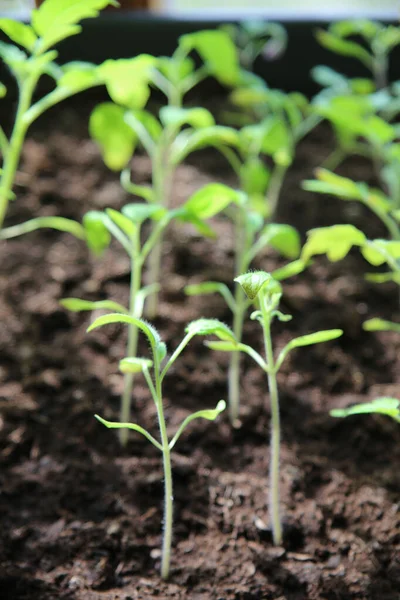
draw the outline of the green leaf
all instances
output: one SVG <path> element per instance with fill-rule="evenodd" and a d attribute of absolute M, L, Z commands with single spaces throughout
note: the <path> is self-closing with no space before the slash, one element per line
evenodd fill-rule
<path fill-rule="evenodd" d="M 192 335 L 216 335 L 220 340 L 229 341 L 236 343 L 236 339 L 231 329 L 226 325 L 220 321 L 216 319 L 208 319 L 202 318 L 189 323 L 185 329 L 185 332 Z"/>
<path fill-rule="evenodd" d="M 379 239 L 370 241 L 369 239 L 362 247 L 361 251 L 365 259 L 371 264 L 378 267 L 386 262 L 391 266 L 392 261 L 397 262 L 400 258 L 400 241 L 395 241 Z"/>
<path fill-rule="evenodd" d="M 363 329 L 367 331 L 392 331 L 400 334 L 400 324 L 378 318 L 373 318 L 368 320 L 363 323 Z"/>
<path fill-rule="evenodd" d="M 31 21 L 33 28 L 38 36 L 41 37 L 41 50 L 48 48 L 60 41 L 64 39 L 80 32 L 81 28 L 78 24 L 83 18 L 96 17 L 101 9 L 110 4 L 117 6 L 117 3 L 113 0 L 79 0 L 45 0 L 40 7 L 40 8 L 32 11 Z"/>
<path fill-rule="evenodd" d="M 161 341 L 159 334 L 155 328 L 145 320 L 136 318 L 131 316 L 117 313 L 113 313 L 99 317 L 88 327 L 87 332 L 89 332 L 99 327 L 109 324 L 127 324 L 139 328 L 146 336 L 155 352 Z"/>
<path fill-rule="evenodd" d="M 126 216 L 120 212 L 113 209 L 108 208 L 105 212 L 112 221 L 116 224 L 118 228 L 130 238 L 133 236 L 137 229 L 136 225 Z"/>
<path fill-rule="evenodd" d="M 353 57 L 358 59 L 366 66 L 371 69 L 373 64 L 373 59 L 369 52 L 358 43 L 351 41 L 342 39 L 327 31 L 322 30 L 318 30 L 316 36 L 321 45 L 338 54 Z"/>
<path fill-rule="evenodd" d="M 206 185 L 192 195 L 183 206 L 184 210 L 189 213 L 192 214 L 199 219 L 207 219 L 212 217 L 226 208 L 231 203 L 238 203 L 239 193 L 230 187 L 219 183 L 211 183 Z"/>
<path fill-rule="evenodd" d="M 156 220 L 160 220 L 168 211 L 162 206 L 157 204 L 137 203 L 126 204 L 122 209 L 122 213 L 132 222 L 140 226 L 145 220 L 149 219 Z"/>
<path fill-rule="evenodd" d="M 160 123 L 155 116 L 146 110 L 130 110 L 126 111 L 125 116 L 125 122 L 129 125 L 140 139 L 140 133 L 138 127 L 138 123 L 143 126 L 147 133 L 149 135 L 153 142 L 157 142 L 162 134 L 162 127 Z"/>
<path fill-rule="evenodd" d="M 48 228 L 64 232 L 69 233 L 79 239 L 85 240 L 85 231 L 81 224 L 73 220 L 62 217 L 52 216 L 46 217 L 39 217 L 29 220 L 17 225 L 0 230 L 0 239 L 10 239 L 20 235 L 32 232 L 39 229 Z"/>
<path fill-rule="evenodd" d="M 206 343 L 207 347 L 217 351 L 228 352 L 236 352 L 241 351 L 241 345 L 237 343 L 226 341 L 221 341 L 217 340 L 219 341 L 207 341 Z"/>
<path fill-rule="evenodd" d="M 35 44 L 37 37 L 31 26 L 23 24 L 21 22 L 6 18 L 0 18 L 0 29 L 15 43 L 23 47 L 31 52 Z"/>
<path fill-rule="evenodd" d="M 240 175 L 241 186 L 245 193 L 250 195 L 255 194 L 265 195 L 270 179 L 270 171 L 258 156 L 250 156 L 241 166 Z"/>
<path fill-rule="evenodd" d="M 77 298 L 65 298 L 60 301 L 61 306 L 72 312 L 90 311 L 97 310 L 107 310 L 124 314 L 129 314 L 129 311 L 119 303 L 110 300 L 94 301 L 90 301 L 84 300 Z"/>
<path fill-rule="evenodd" d="M 179 45 L 188 53 L 192 50 L 196 50 L 203 60 L 213 76 L 226 85 L 235 85 L 239 77 L 239 63 L 237 49 L 231 38 L 225 31 L 217 30 L 204 30 L 184 35 L 179 38 Z"/>
<path fill-rule="evenodd" d="M 364 187 L 348 178 L 340 176 L 326 169 L 318 168 L 315 173 L 318 180 L 306 180 L 302 182 L 302 188 L 308 191 L 329 194 L 345 199 L 356 200 L 362 201 L 365 196 L 365 185 Z"/>
<path fill-rule="evenodd" d="M 328 259 L 333 262 L 339 261 L 345 257 L 353 246 L 363 246 L 367 241 L 365 235 L 353 225 L 347 224 L 343 225 L 336 225 L 328 227 L 323 227 L 310 230 L 307 234 L 308 238 L 302 250 L 301 259 L 306 262 L 313 256 L 319 254 L 326 254 Z"/>
<path fill-rule="evenodd" d="M 91 137 L 99 144 L 105 164 L 112 170 L 118 171 L 124 168 L 132 157 L 137 139 L 136 135 L 125 121 L 124 117 L 125 113 L 124 109 L 112 103 L 102 103 L 95 108 L 91 114 L 89 124 L 89 130 Z"/>
<path fill-rule="evenodd" d="M 226 407 L 226 403 L 224 400 L 220 400 L 217 405 L 215 409 L 204 409 L 196 412 L 190 415 L 184 419 L 173 438 L 169 443 L 169 448 L 172 449 L 175 445 L 180 436 L 190 422 L 198 418 L 202 418 L 210 421 L 214 421 L 218 417 L 220 413 L 224 411 Z"/>
<path fill-rule="evenodd" d="M 234 281 L 240 284 L 248 298 L 253 301 L 258 295 L 261 290 L 265 285 L 270 283 L 272 279 L 273 281 L 272 275 L 264 271 L 256 271 L 243 274 L 235 278 Z"/>
<path fill-rule="evenodd" d="M 300 236 L 296 229 L 290 225 L 280 224 L 267 224 L 261 232 L 260 231 L 259 243 L 265 246 L 270 245 L 281 254 L 288 258 L 295 258 L 299 256 L 301 247 L 300 242 Z"/>
<path fill-rule="evenodd" d="M 211 127 L 215 125 L 215 121 L 210 111 L 204 108 L 184 108 L 172 106 L 165 106 L 160 109 L 160 121 L 165 126 L 173 126 L 180 129 L 185 124 L 189 125 L 195 129 L 201 129 L 207 127 Z"/>
<path fill-rule="evenodd" d="M 157 448 L 162 452 L 163 452 L 162 446 L 152 435 L 139 425 L 131 423 L 111 422 L 101 418 L 98 414 L 94 415 L 97 420 L 108 428 L 113 429 L 130 429 L 136 431 L 140 433 L 145 437 Z"/>
<path fill-rule="evenodd" d="M 63 75 L 57 80 L 57 88 L 66 88 L 76 93 L 102 83 L 102 81 L 99 75 L 97 66 L 91 63 L 90 62 L 74 62 L 68 63 L 62 67 Z"/>
<path fill-rule="evenodd" d="M 358 404 L 345 409 L 335 409 L 330 411 L 330 415 L 334 417 L 345 417 L 353 415 L 377 413 L 378 414 L 384 414 L 391 417 L 396 421 L 400 423 L 400 402 L 398 399 L 387 397 L 382 397 L 376 399 L 369 403 Z"/>
<path fill-rule="evenodd" d="M 153 361 L 149 359 L 142 358 L 136 357 L 128 357 L 121 360 L 119 364 L 119 368 L 122 373 L 138 373 L 142 372 L 146 369 L 150 369 L 153 365 Z"/>
<path fill-rule="evenodd" d="M 83 218 L 83 224 L 85 231 L 87 244 L 89 248 L 94 254 L 99 255 L 109 246 L 111 240 L 111 236 L 105 224 L 106 215 L 99 211 L 88 211 Z"/>
<path fill-rule="evenodd" d="M 206 295 L 206 294 L 219 293 L 225 300 L 229 308 L 234 312 L 235 308 L 235 302 L 232 294 L 229 289 L 225 284 L 219 282 L 209 281 L 201 283 L 188 285 L 184 288 L 185 294 L 189 296 Z"/>
<path fill-rule="evenodd" d="M 0 98 L 1 98 L 5 97 L 7 93 L 7 89 L 5 85 L 1 82 L 0 83 Z"/>
<path fill-rule="evenodd" d="M 100 73 L 104 80 L 109 94 L 112 100 L 118 104 L 133 109 L 141 109 L 145 106 L 150 94 L 150 82 L 153 68 L 155 67 L 157 59 L 151 55 L 143 54 L 131 59 L 106 60 L 99 68 Z"/>
<path fill-rule="evenodd" d="M 312 345 L 333 340 L 338 338 L 343 335 L 343 331 L 340 329 L 334 329 L 330 330 L 321 331 L 299 337 L 292 340 L 281 350 L 276 361 L 276 368 L 278 371 L 289 352 L 295 348 L 300 347 Z"/>
<path fill-rule="evenodd" d="M 275 270 L 271 273 L 273 278 L 278 281 L 280 281 L 288 278 L 294 276 L 303 272 L 307 266 L 307 263 L 302 259 L 297 259 L 299 260 L 293 261 L 282 267 Z"/>
<path fill-rule="evenodd" d="M 172 148 L 174 158 L 172 163 L 179 164 L 186 156 L 195 151 L 207 147 L 214 147 L 219 148 L 225 146 L 237 147 L 239 144 L 239 135 L 237 131 L 230 127 L 216 125 L 214 126 L 194 131 L 188 130 L 183 130 L 176 138 Z"/>

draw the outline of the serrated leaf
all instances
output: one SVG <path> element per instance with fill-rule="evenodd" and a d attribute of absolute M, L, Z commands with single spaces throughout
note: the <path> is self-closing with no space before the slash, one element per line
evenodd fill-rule
<path fill-rule="evenodd" d="M 119 366 L 119 370 L 123 373 L 138 373 L 142 372 L 146 369 L 150 369 L 153 365 L 153 361 L 149 359 L 142 358 L 136 357 L 126 357 L 120 361 Z"/>
<path fill-rule="evenodd" d="M 77 298 L 65 298 L 60 301 L 61 306 L 72 312 L 77 312 L 99 310 L 109 310 L 113 312 L 120 312 L 124 314 L 128 314 L 128 310 L 124 307 L 118 303 L 110 300 L 92 301 L 85 300 Z"/>
<path fill-rule="evenodd" d="M 111 169 L 118 171 L 123 169 L 132 157 L 135 146 L 137 140 L 137 136 L 127 124 L 124 118 L 125 112 L 123 108 L 112 103 L 102 103 L 95 108 L 91 114 L 89 124 L 89 131 L 91 136 L 98 144 L 101 150 L 105 164 Z"/>
<path fill-rule="evenodd" d="M 335 409 L 330 411 L 331 416 L 336 417 L 345 417 L 353 415 L 368 414 L 375 413 L 389 416 L 398 422 L 400 422 L 400 402 L 398 399 L 387 397 L 380 397 L 369 403 L 364 403 L 352 406 L 345 409 Z"/>
<path fill-rule="evenodd" d="M 170 106 L 165 106 L 160 109 L 160 121 L 165 126 L 173 126 L 180 129 L 185 124 L 189 125 L 195 129 L 201 129 L 207 127 L 211 127 L 215 125 L 215 121 L 213 116 L 207 109 L 199 107 L 200 108 L 185 108 Z"/>
<path fill-rule="evenodd" d="M 363 323 L 363 329 L 367 331 L 393 331 L 400 334 L 400 324 L 378 318 L 373 318 L 368 320 Z"/>
<path fill-rule="evenodd" d="M 88 211 L 83 218 L 83 224 L 85 231 L 87 244 L 89 248 L 94 254 L 99 255 L 109 246 L 111 239 L 111 235 L 104 223 L 106 216 L 105 214 L 99 211 Z"/>
<path fill-rule="evenodd" d="M 207 66 L 214 77 L 223 83 L 229 85 L 233 85 L 238 81 L 239 75 L 239 63 L 237 50 L 235 45 L 230 37 L 225 31 L 219 30 L 205 30 L 183 35 L 179 39 L 179 46 L 185 49 L 188 53 L 192 50 L 196 50 Z"/>
<path fill-rule="evenodd" d="M 0 18 L 0 29 L 15 43 L 23 47 L 31 52 L 35 44 L 37 37 L 31 26 L 22 23 L 18 21 L 6 18 Z"/>
<path fill-rule="evenodd" d="M 39 8 L 32 11 L 31 22 L 34 30 L 41 39 L 41 49 L 43 50 L 52 46 L 58 42 L 64 39 L 80 32 L 81 28 L 78 24 L 82 19 L 98 16 L 100 10 L 110 4 L 118 5 L 114 0 L 80 0 L 45 0 Z"/>
<path fill-rule="evenodd" d="M 320 254 L 326 254 L 328 259 L 333 262 L 339 261 L 345 257 L 353 246 L 363 246 L 367 241 L 365 235 L 353 225 L 347 224 L 343 225 L 336 225 L 328 227 L 323 227 L 310 230 L 307 234 L 308 238 L 302 250 L 301 259 L 307 262 L 312 256 Z"/>

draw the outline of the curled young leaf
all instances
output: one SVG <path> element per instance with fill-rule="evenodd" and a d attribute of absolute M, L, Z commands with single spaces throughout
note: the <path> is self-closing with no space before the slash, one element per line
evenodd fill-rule
<path fill-rule="evenodd" d="M 230 328 L 226 325 L 220 321 L 216 319 L 208 319 L 202 318 L 188 324 L 185 330 L 186 333 L 193 335 L 213 335 L 217 336 L 220 340 L 229 341 L 236 343 L 236 339 L 234 334 Z"/>
<path fill-rule="evenodd" d="M 270 282 L 273 278 L 270 274 L 264 271 L 256 271 L 243 274 L 235 278 L 234 281 L 240 284 L 244 291 L 247 296 L 250 300 L 254 300 L 258 295 L 263 286 Z"/>
<path fill-rule="evenodd" d="M 126 357 L 120 361 L 119 366 L 120 371 L 125 374 L 126 373 L 138 373 L 142 372 L 146 369 L 150 369 L 153 365 L 153 361 L 149 359 L 142 358 L 136 357 Z"/>
<path fill-rule="evenodd" d="M 149 323 L 143 319 L 139 319 L 128 315 L 118 313 L 114 313 L 98 317 L 87 329 L 88 332 L 108 324 L 126 324 L 135 326 L 143 332 L 147 337 L 154 352 L 156 352 L 157 347 L 162 343 L 158 331 Z"/>

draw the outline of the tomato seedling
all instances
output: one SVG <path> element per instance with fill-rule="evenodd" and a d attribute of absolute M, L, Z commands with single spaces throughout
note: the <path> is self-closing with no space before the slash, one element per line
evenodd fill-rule
<path fill-rule="evenodd" d="M 182 433 L 190 422 L 197 418 L 203 418 L 212 421 L 225 409 L 225 402 L 221 400 L 215 409 L 206 409 L 195 412 L 184 419 L 172 439 L 168 438 L 163 406 L 163 397 L 162 386 L 164 378 L 183 350 L 194 336 L 203 336 L 212 334 L 224 340 L 234 339 L 231 331 L 222 323 L 213 319 L 201 319 L 192 322 L 187 326 L 185 336 L 171 356 L 165 361 L 167 350 L 156 329 L 146 321 L 126 315 L 112 314 L 97 318 L 87 331 L 92 331 L 98 327 L 112 323 L 125 323 L 145 334 L 150 345 L 151 353 L 151 359 L 129 356 L 120 361 L 120 368 L 123 373 L 130 374 L 143 373 L 157 410 L 157 415 L 160 432 L 160 441 L 154 438 L 152 434 L 139 425 L 126 422 L 109 422 L 97 415 L 97 419 L 107 427 L 125 430 L 133 430 L 142 434 L 162 453 L 164 474 L 164 527 L 162 548 L 161 575 L 163 579 L 167 579 L 170 571 L 171 550 L 173 526 L 173 486 L 171 460 L 171 452 Z"/>

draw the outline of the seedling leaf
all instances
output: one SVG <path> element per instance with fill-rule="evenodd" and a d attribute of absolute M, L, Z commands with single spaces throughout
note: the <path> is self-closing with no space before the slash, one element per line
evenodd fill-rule
<path fill-rule="evenodd" d="M 91 114 L 89 124 L 89 131 L 91 136 L 98 144 L 102 153 L 105 164 L 112 170 L 118 171 L 124 168 L 131 158 L 134 150 L 137 138 L 135 133 L 124 120 L 125 112 L 123 108 L 112 103 L 102 103 L 97 106 Z"/>
<path fill-rule="evenodd" d="M 165 126 L 173 126 L 180 129 L 185 124 L 189 125 L 195 129 L 199 129 L 207 127 L 211 127 L 215 125 L 215 121 L 211 113 L 207 109 L 199 107 L 197 108 L 183 108 L 171 106 L 165 106 L 160 109 L 160 121 Z"/>
<path fill-rule="evenodd" d="M 213 335 L 217 336 L 221 340 L 226 341 L 230 341 L 236 344 L 236 339 L 231 329 L 226 325 L 220 321 L 216 319 L 208 319 L 202 318 L 197 320 L 193 321 L 187 325 L 185 332 L 192 335 Z"/>
<path fill-rule="evenodd" d="M 400 324 L 378 318 L 373 318 L 368 320 L 363 323 L 363 329 L 367 331 L 393 331 L 400 334 Z"/>
<path fill-rule="evenodd" d="M 189 53 L 192 49 L 196 50 L 206 64 L 213 76 L 226 85 L 235 85 L 239 77 L 239 61 L 236 47 L 231 38 L 225 31 L 219 30 L 204 30 L 193 33 L 184 35 L 179 38 L 179 45 Z"/>
<path fill-rule="evenodd" d="M 162 446 L 152 435 L 139 425 L 131 423 L 124 423 L 107 421 L 96 414 L 94 415 L 97 420 L 108 428 L 113 429 L 130 429 L 138 432 L 148 439 L 152 444 L 162 452 L 163 450 Z"/>
<path fill-rule="evenodd" d="M 15 43 L 23 47 L 31 52 L 35 44 L 37 37 L 31 26 L 27 25 L 15 20 L 6 18 L 0 18 L 0 29 Z"/>
<path fill-rule="evenodd" d="M 129 314 L 129 311 L 122 305 L 116 302 L 110 300 L 94 301 L 83 300 L 78 298 L 65 298 L 60 301 L 61 306 L 72 312 L 90 311 L 97 310 L 107 310 L 124 314 Z"/>
<path fill-rule="evenodd" d="M 122 359 L 119 364 L 119 368 L 122 373 L 138 373 L 142 372 L 146 369 L 150 369 L 153 365 L 153 361 L 149 359 L 142 358 L 136 357 L 127 357 Z"/>
<path fill-rule="evenodd" d="M 308 238 L 302 250 L 301 259 L 306 262 L 313 256 L 319 254 L 326 254 L 328 259 L 333 262 L 339 261 L 345 257 L 353 246 L 362 246 L 366 243 L 366 238 L 364 234 L 354 226 L 349 224 L 343 225 L 336 225 L 328 227 L 323 227 L 310 230 L 307 234 Z"/>
<path fill-rule="evenodd" d="M 158 220 L 166 214 L 167 210 L 162 206 L 157 204 L 137 203 L 126 204 L 122 209 L 122 213 L 132 222 L 140 226 L 145 220 L 149 219 Z"/>
<path fill-rule="evenodd" d="M 94 254 L 99 255 L 109 246 L 111 240 L 111 236 L 104 222 L 107 217 L 105 214 L 100 211 L 88 211 L 83 218 L 83 224 L 85 231 L 87 244 L 89 248 Z"/>
<path fill-rule="evenodd" d="M 276 368 L 278 371 L 289 352 L 295 348 L 305 346 L 312 345 L 333 340 L 338 338 L 343 335 L 343 330 L 339 329 L 333 329 L 331 330 L 326 330 L 317 332 L 299 337 L 292 340 L 281 350 L 276 361 Z"/>
<path fill-rule="evenodd" d="M 334 409 L 330 411 L 330 415 L 334 417 L 345 417 L 353 415 L 377 413 L 380 414 L 384 414 L 391 417 L 396 421 L 400 423 L 400 402 L 398 399 L 387 397 L 382 397 L 376 399 L 369 403 L 363 403 L 344 409 Z"/>
<path fill-rule="evenodd" d="M 174 447 L 180 436 L 190 422 L 198 418 L 203 418 L 210 421 L 214 421 L 218 417 L 220 413 L 224 411 L 226 407 L 226 403 L 224 400 L 220 400 L 217 405 L 215 409 L 204 409 L 196 412 L 190 415 L 184 419 L 173 438 L 169 443 L 169 448 L 171 449 Z"/>
<path fill-rule="evenodd" d="M 218 183 L 211 183 L 206 185 L 192 195 L 189 199 L 183 206 L 184 210 L 188 213 L 193 215 L 199 219 L 207 219 L 212 217 L 226 208 L 231 203 L 238 203 L 239 197 L 239 193 L 228 186 Z"/>
<path fill-rule="evenodd" d="M 264 271 L 255 271 L 246 273 L 239 276 L 234 279 L 235 282 L 239 283 L 250 300 L 254 300 L 258 295 L 263 286 L 268 283 L 272 281 L 272 276 L 268 273 Z"/>
<path fill-rule="evenodd" d="M 87 332 L 88 332 L 108 324 L 126 324 L 135 326 L 143 332 L 149 340 L 152 347 L 155 350 L 161 342 L 160 337 L 156 329 L 149 323 L 142 319 L 138 319 L 129 315 L 114 313 L 99 317 L 88 327 Z"/>

